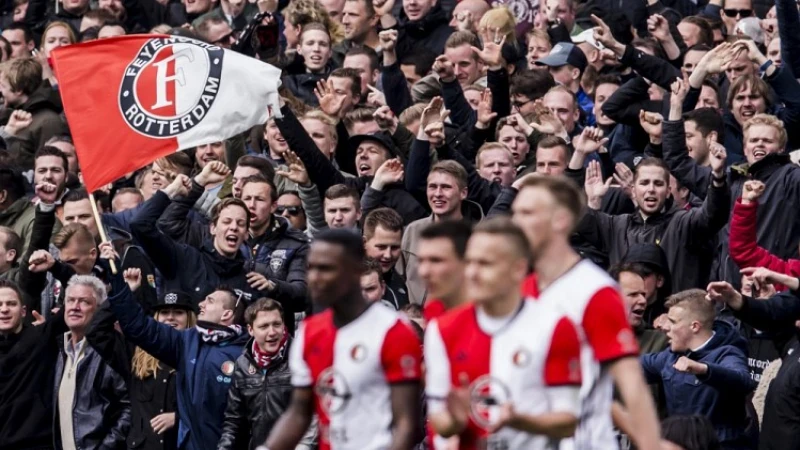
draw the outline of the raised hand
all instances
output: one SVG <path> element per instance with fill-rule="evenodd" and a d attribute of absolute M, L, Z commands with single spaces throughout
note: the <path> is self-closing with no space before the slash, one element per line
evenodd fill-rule
<path fill-rule="evenodd" d="M 524 136 L 528 136 L 532 133 L 534 129 L 532 125 L 528 123 L 522 115 L 516 112 L 507 117 L 507 124 L 515 129 L 519 133 L 523 134 Z"/>
<path fill-rule="evenodd" d="M 481 97 L 476 111 L 477 115 L 476 127 L 480 129 L 485 129 L 489 127 L 492 121 L 496 118 L 498 114 L 492 111 L 493 97 L 490 89 L 486 89 L 481 93 Z"/>
<path fill-rule="evenodd" d="M 723 72 L 735 57 L 738 51 L 734 51 L 733 43 L 725 43 L 721 44 L 710 51 L 702 58 L 698 64 L 698 68 L 708 74 L 717 74 Z"/>
<path fill-rule="evenodd" d="M 375 0 L 373 3 L 376 15 L 380 17 L 391 13 L 395 3 L 395 0 Z"/>
<path fill-rule="evenodd" d="M 328 79 L 329 80 L 320 80 L 317 84 L 317 86 L 314 91 L 319 103 L 320 109 L 327 114 L 333 117 L 340 117 L 343 106 L 346 99 L 345 95 L 339 95 L 335 93 L 332 80 Z"/>
<path fill-rule="evenodd" d="M 140 269 L 135 267 L 126 269 L 123 273 L 123 279 L 128 285 L 131 292 L 135 292 L 141 285 L 142 281 L 142 274 Z"/>
<path fill-rule="evenodd" d="M 491 40 L 487 39 L 491 33 L 485 33 L 486 37 L 483 41 L 483 50 L 476 47 L 471 47 L 472 51 L 488 66 L 491 68 L 499 68 L 503 66 L 505 62 L 502 56 L 502 48 L 507 36 L 503 35 L 501 37 L 499 28 L 494 28 L 493 39 Z"/>
<path fill-rule="evenodd" d="M 370 92 L 367 97 L 367 104 L 371 106 L 379 107 L 386 106 L 386 101 L 385 94 L 379 90 L 375 86 L 367 85 Z"/>
<path fill-rule="evenodd" d="M 110 242 L 103 242 L 98 246 L 100 253 L 100 258 L 112 261 L 119 259 L 119 256 L 113 246 Z"/>
<path fill-rule="evenodd" d="M 647 20 L 648 30 L 653 37 L 660 42 L 668 41 L 672 37 L 670 33 L 668 21 L 664 17 L 659 14 L 655 14 L 650 16 Z"/>
<path fill-rule="evenodd" d="M 588 155 L 597 151 L 608 142 L 608 138 L 603 138 L 604 134 L 601 129 L 593 127 L 587 127 L 573 140 L 573 144 L 575 151 L 580 152 L 585 155 Z"/>
<path fill-rule="evenodd" d="M 305 166 L 301 159 L 292 150 L 287 150 L 284 154 L 284 158 L 287 168 L 286 170 L 276 170 L 276 175 L 282 176 L 287 179 L 301 186 L 306 186 L 310 185 L 310 180 L 309 175 Z"/>
<path fill-rule="evenodd" d="M 554 115 L 546 108 L 542 106 L 539 110 L 537 117 L 538 122 L 534 121 L 529 124 L 532 128 L 541 133 L 557 136 L 566 136 L 567 134 L 563 124 L 559 118 Z"/>
<path fill-rule="evenodd" d="M 11 115 L 5 127 L 5 131 L 11 136 L 15 136 L 21 131 L 29 127 L 32 123 L 32 114 L 26 111 L 22 110 L 14 110 Z"/>
<path fill-rule="evenodd" d="M 725 147 L 717 142 L 710 143 L 709 159 L 712 170 L 712 173 L 715 178 L 720 178 L 724 177 L 727 157 L 727 153 Z"/>
<path fill-rule="evenodd" d="M 742 195 L 742 204 L 748 204 L 757 201 L 763 194 L 765 189 L 765 185 L 763 182 L 756 180 L 749 180 L 744 183 Z"/>
<path fill-rule="evenodd" d="M 774 284 L 782 284 L 786 286 L 790 289 L 795 290 L 799 287 L 800 283 L 797 278 L 770 270 L 763 267 L 749 267 L 741 270 L 742 275 L 751 277 L 758 287 L 758 292 L 752 292 L 752 297 L 767 298 L 774 295 Z"/>
<path fill-rule="evenodd" d="M 726 304 L 734 310 L 738 310 L 742 308 L 743 304 L 743 299 L 741 294 L 735 290 L 731 284 L 726 282 L 711 282 L 707 288 L 707 294 L 706 298 L 710 301 L 720 302 Z"/>
<path fill-rule="evenodd" d="M 440 80 L 444 82 L 450 82 L 454 81 L 456 77 L 453 63 L 444 55 L 441 55 L 436 58 L 432 68 L 432 71 L 437 74 Z"/>
<path fill-rule="evenodd" d="M 387 185 L 397 183 L 403 180 L 404 174 L 404 169 L 402 164 L 399 159 L 395 158 L 386 161 L 380 166 L 376 172 L 371 185 L 372 188 L 379 191 L 383 189 Z"/>
<path fill-rule="evenodd" d="M 662 135 L 662 130 L 663 116 L 659 113 L 645 111 L 641 110 L 639 115 L 640 125 L 650 137 L 651 141 L 656 141 L 660 143 Z"/>
<path fill-rule="evenodd" d="M 373 115 L 373 117 L 381 130 L 389 132 L 391 134 L 395 134 L 399 122 L 398 118 L 397 118 L 388 106 L 382 106 L 377 109 Z"/>
<path fill-rule="evenodd" d="M 441 116 L 444 109 L 444 103 L 442 97 L 437 96 L 432 99 L 428 105 L 424 109 L 420 118 L 418 137 L 423 136 L 425 128 L 426 128 L 431 124 L 440 121 Z"/>
<path fill-rule="evenodd" d="M 201 172 L 201 173 L 195 176 L 195 181 L 202 186 L 213 185 L 221 183 L 231 174 L 231 170 L 223 163 L 219 161 L 213 161 L 205 165 Z"/>
<path fill-rule="evenodd" d="M 445 142 L 445 136 L 444 121 L 434 122 L 427 126 L 424 130 L 425 135 L 426 135 L 431 146 L 438 148 L 442 146 Z M 449 110 L 444 110 L 443 112 L 444 116 L 449 115 Z"/>
<path fill-rule="evenodd" d="M 55 184 L 44 181 L 35 186 L 35 193 L 37 197 L 42 203 L 50 205 L 54 204 L 58 199 L 58 188 Z"/>
<path fill-rule="evenodd" d="M 55 263 L 55 260 L 51 254 L 45 250 L 35 250 L 29 258 L 28 263 L 29 264 L 28 269 L 30 272 L 37 273 L 45 272 L 52 268 Z"/>
<path fill-rule="evenodd" d="M 191 189 L 191 179 L 187 175 L 183 174 L 178 174 L 172 182 L 166 187 L 161 190 L 172 199 L 178 196 L 187 196 Z"/>
<path fill-rule="evenodd" d="M 34 319 L 32 322 L 32 325 L 35 326 L 43 325 L 46 321 L 46 320 L 38 311 L 34 310 L 31 312 Z"/>
<path fill-rule="evenodd" d="M 397 42 L 398 38 L 398 30 L 390 29 L 379 32 L 379 38 L 380 42 L 382 51 L 385 55 L 386 52 L 395 52 Z"/>
<path fill-rule="evenodd" d="M 626 195 L 635 202 L 633 194 L 634 174 L 632 170 L 624 163 L 617 163 L 615 166 L 615 173 L 612 175 L 614 179 L 620 186 Z"/>
<path fill-rule="evenodd" d="M 689 83 L 680 78 L 676 78 L 676 80 L 672 83 L 670 87 L 671 91 L 671 100 L 670 100 L 672 104 L 678 104 L 682 107 L 684 99 L 685 99 L 689 89 Z"/>
<path fill-rule="evenodd" d="M 596 26 L 594 29 L 593 35 L 596 41 L 602 44 L 607 48 L 614 50 L 618 43 L 612 34 L 609 26 L 601 19 L 592 13 L 591 18 Z"/>
<path fill-rule="evenodd" d="M 599 161 L 591 161 L 586 170 L 584 187 L 587 195 L 589 206 L 593 209 L 599 209 L 602 198 L 608 191 L 613 180 L 613 178 L 609 178 L 604 183 Z"/>
<path fill-rule="evenodd" d="M 768 59 L 760 50 L 754 41 L 747 39 L 736 41 L 733 47 L 736 56 L 746 53 L 749 60 L 760 65 L 766 62 Z"/>

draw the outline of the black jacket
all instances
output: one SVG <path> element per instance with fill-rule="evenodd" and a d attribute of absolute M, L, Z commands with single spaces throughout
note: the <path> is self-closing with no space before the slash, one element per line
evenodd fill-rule
<path fill-rule="evenodd" d="M 243 255 L 239 254 L 234 258 L 227 258 L 216 252 L 212 243 L 208 241 L 199 249 L 186 244 L 179 243 L 159 231 L 156 226 L 157 219 L 165 211 L 171 200 L 165 193 L 159 191 L 145 203 L 137 216 L 131 223 L 131 232 L 164 278 L 165 288 L 179 290 L 192 294 L 197 299 L 203 298 L 219 285 L 223 284 L 232 288 L 245 299 L 248 304 L 263 294 L 251 288 L 246 279 L 246 261 Z"/>
<path fill-rule="evenodd" d="M 420 21 L 410 21 L 405 14 L 405 11 L 401 12 L 398 25 L 399 31 L 396 51 L 397 55 L 400 60 L 406 55 L 412 54 L 417 49 L 424 49 L 438 55 L 443 53 L 446 40 L 453 33 L 453 29 L 449 25 L 450 17 L 437 3 Z"/>
<path fill-rule="evenodd" d="M 673 292 L 678 292 L 686 289 L 703 287 L 707 285 L 713 254 L 708 247 L 709 243 L 726 223 L 729 216 L 730 206 L 730 189 L 726 183 L 719 187 L 711 187 L 702 208 L 697 208 L 687 211 L 673 208 L 669 200 L 663 212 L 644 220 L 638 212 L 613 216 L 590 209 L 578 225 L 576 232 L 602 252 L 609 254 L 610 263 L 614 264 L 620 261 L 632 244 L 648 242 L 655 243 L 663 248 L 667 258 L 672 276 Z"/>
<path fill-rule="evenodd" d="M 130 361 L 121 335 L 113 329 L 113 315 L 107 305 L 103 305 L 96 314 L 106 317 L 98 328 L 99 335 L 94 341 L 88 337 L 84 346 L 83 355 L 74 373 L 76 380 L 74 403 L 71 411 L 60 411 L 58 407 L 58 397 L 67 358 L 65 347 L 66 334 L 55 337 L 58 353 L 55 363 L 55 372 L 53 392 L 54 415 L 52 424 L 56 450 L 63 449 L 61 437 L 59 414 L 72 414 L 73 430 L 76 448 L 89 450 L 124 449 L 127 434 L 130 428 L 130 403 L 128 389 L 129 365 L 118 364 L 120 360 Z"/>
<path fill-rule="evenodd" d="M 275 289 L 268 293 L 270 297 L 282 303 L 285 310 L 296 312 L 305 311 L 307 287 L 305 279 L 306 271 L 305 267 L 309 240 L 306 234 L 290 227 L 288 222 L 285 218 L 273 215 L 272 227 L 262 236 L 252 237 L 242 246 L 241 255 L 245 262 L 244 270 L 248 272 L 253 271 L 259 272 L 275 283 Z M 202 249 L 208 248 L 211 237 L 208 226 L 187 219 L 193 206 L 203 193 L 203 188 L 193 181 L 191 193 L 186 197 L 176 198 L 165 210 L 158 221 L 158 227 L 166 236 L 189 246 Z"/>
<path fill-rule="evenodd" d="M 800 238 L 800 215 L 785 212 L 800 210 L 800 170 L 786 154 L 772 154 L 755 163 L 731 167 L 728 174 L 728 182 L 731 187 L 730 199 L 731 211 L 733 203 L 741 196 L 744 183 L 750 179 L 762 181 L 767 187 L 759 200 L 757 218 L 757 240 L 759 246 L 783 259 L 799 258 L 797 243 Z M 668 137 L 680 140 L 682 128 L 676 129 L 678 122 L 664 121 L 664 159 L 676 179 L 698 197 L 705 198 L 710 180 L 710 168 L 699 166 L 688 157 L 684 158 L 675 151 L 668 151 L 669 148 L 679 149 L 678 145 L 667 146 Z M 741 279 L 738 267 L 730 257 L 727 239 L 721 239 L 718 250 L 719 267 L 716 279 L 728 281 L 735 286 L 739 286 Z M 728 227 L 720 235 L 727 236 Z"/>
<path fill-rule="evenodd" d="M 284 86 L 290 90 L 295 97 L 304 103 L 310 106 L 315 107 L 319 106 L 319 102 L 314 92 L 319 81 L 325 81 L 333 68 L 330 63 L 329 66 L 325 71 L 318 73 L 312 73 L 304 72 L 296 74 L 291 74 L 285 75 L 282 79 Z"/>
<path fill-rule="evenodd" d="M 229 391 L 222 433 L 218 446 L 218 450 L 253 449 L 265 442 L 275 424 L 289 405 L 292 391 L 291 374 L 288 364 L 288 353 L 291 342 L 287 343 L 284 352 L 265 369 L 259 368 L 252 354 L 253 339 L 251 338 L 245 346 L 244 353 L 237 359 L 232 383 Z"/>
<path fill-rule="evenodd" d="M 177 411 L 176 383 L 176 372 L 160 362 L 155 374 L 141 379 L 132 374 L 130 384 L 131 414 L 131 427 L 127 439 L 127 445 L 129 449 L 155 450 L 172 450 L 177 449 L 178 433 L 178 420 L 176 416 L 175 426 L 160 435 L 155 433 L 150 423 L 151 419 L 160 414 Z"/>

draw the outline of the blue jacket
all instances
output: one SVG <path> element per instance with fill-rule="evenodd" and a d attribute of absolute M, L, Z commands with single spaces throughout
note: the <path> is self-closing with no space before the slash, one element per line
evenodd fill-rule
<path fill-rule="evenodd" d="M 700 351 L 677 354 L 668 349 L 661 352 L 640 356 L 641 362 L 648 383 L 663 382 L 668 415 L 700 415 L 708 417 L 714 426 L 721 443 L 725 449 L 751 449 L 756 448 L 745 434 L 746 423 L 746 397 L 755 387 L 755 382 L 751 379 L 747 363 L 747 342 L 729 323 L 719 320 L 714 323 L 714 336 Z M 673 366 L 682 355 L 709 366 L 707 375 L 699 376 L 677 371 Z"/>
<path fill-rule="evenodd" d="M 203 450 L 217 443 L 221 437 L 223 420 L 236 359 L 242 354 L 243 347 L 249 337 L 245 332 L 232 339 L 216 343 L 203 342 L 196 328 L 179 331 L 146 315 L 138 303 L 134 301 L 130 289 L 121 286 L 117 294 L 109 298 L 110 304 L 128 340 L 177 371 L 176 386 L 179 416 L 178 443 L 180 449 Z"/>

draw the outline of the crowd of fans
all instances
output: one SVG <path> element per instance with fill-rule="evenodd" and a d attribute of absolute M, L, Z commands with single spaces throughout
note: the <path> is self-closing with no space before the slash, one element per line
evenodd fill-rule
<path fill-rule="evenodd" d="M 800 141 L 800 11 L 793 0 L 459 0 L 16 0 L 4 2 L 0 21 L 0 449 L 301 449 L 543 449 L 560 439 L 564 449 L 800 449 L 800 298 L 800 168 L 793 153 Z M 250 132 L 169 155 L 90 194 L 86 189 L 49 55 L 57 47 L 122 35 L 146 33 L 190 37 L 268 62 L 282 69 L 280 112 Z M 499 393 L 491 376 L 503 380 L 531 358 L 543 373 L 532 384 Z M 488 385 L 481 387 L 465 361 L 468 354 L 486 359 Z M 340 365 L 348 355 L 355 362 L 373 361 L 380 377 Z M 506 353 L 513 366 L 496 366 Z M 341 385 L 356 370 L 355 385 Z M 319 355 L 330 344 L 330 361 Z"/>

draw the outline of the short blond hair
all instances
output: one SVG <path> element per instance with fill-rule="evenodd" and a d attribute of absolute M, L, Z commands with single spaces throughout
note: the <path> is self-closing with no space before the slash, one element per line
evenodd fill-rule
<path fill-rule="evenodd" d="M 0 64 L 0 72 L 6 79 L 12 91 L 16 92 L 20 92 L 26 95 L 31 95 L 41 86 L 42 80 L 42 66 L 37 60 L 31 57 L 19 58 L 12 59 Z"/>
<path fill-rule="evenodd" d="M 479 170 L 482 167 L 481 156 L 483 153 L 494 150 L 499 150 L 503 152 L 513 167 L 514 164 L 513 155 L 509 149 L 503 144 L 496 142 L 487 142 L 480 147 L 476 155 L 476 166 Z"/>
<path fill-rule="evenodd" d="M 417 103 L 405 109 L 399 116 L 399 121 L 403 126 L 408 127 L 412 123 L 421 119 L 421 116 L 424 110 L 427 105 L 426 103 Z"/>
<path fill-rule="evenodd" d="M 681 307 L 688 311 L 692 318 L 692 320 L 696 320 L 704 325 L 707 329 L 711 328 L 716 317 L 716 312 L 714 303 L 706 299 L 706 291 L 701 289 L 690 289 L 671 295 L 666 301 L 665 306 L 668 310 L 674 307 Z"/>
<path fill-rule="evenodd" d="M 748 132 L 752 126 L 759 125 L 763 125 L 772 127 L 778 131 L 778 143 L 781 148 L 785 148 L 788 140 L 788 136 L 783 121 L 773 115 L 761 113 L 755 115 L 750 119 L 746 121 L 743 127 L 743 136 L 746 143 Z"/>
<path fill-rule="evenodd" d="M 506 37 L 506 44 L 512 44 L 516 41 L 515 36 L 516 21 L 512 12 L 505 6 L 498 6 L 487 11 L 481 18 L 479 25 L 479 31 L 492 34 L 490 30 L 499 29 L 499 32 Z"/>

